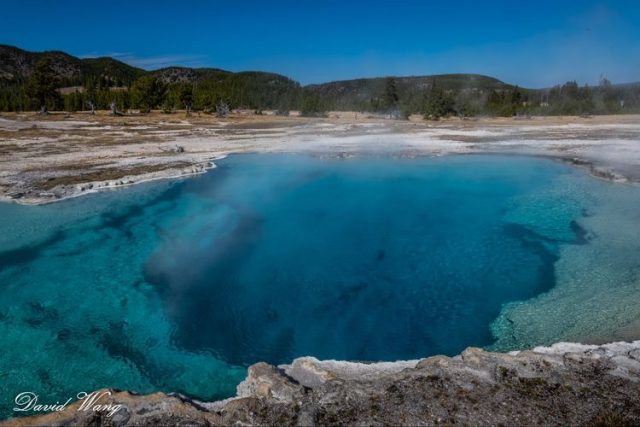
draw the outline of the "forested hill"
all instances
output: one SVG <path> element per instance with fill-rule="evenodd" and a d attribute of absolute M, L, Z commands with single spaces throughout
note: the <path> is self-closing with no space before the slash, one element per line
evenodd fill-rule
<path fill-rule="evenodd" d="M 413 110 L 417 109 L 423 103 L 424 93 L 436 87 L 446 91 L 456 92 L 467 91 L 478 93 L 486 93 L 494 91 L 512 90 L 516 87 L 491 77 L 474 74 L 445 74 L 441 75 L 400 77 L 392 79 L 398 99 L 402 99 L 407 106 Z M 365 111 L 376 107 L 376 104 L 382 104 L 388 100 L 383 100 L 387 87 L 390 83 L 388 78 L 365 78 L 351 80 L 337 81 L 320 84 L 309 85 L 305 88 L 309 93 L 318 95 L 334 109 L 339 110 L 356 110 Z"/>
<path fill-rule="evenodd" d="M 200 68 L 170 67 L 149 71 L 134 67 L 112 58 L 106 57 L 81 59 L 60 51 L 30 52 L 12 46 L 0 45 L 0 111 L 8 111 L 38 109 L 39 98 L 43 98 L 49 109 L 86 109 L 86 102 L 90 102 L 98 108 L 107 108 L 113 100 L 121 110 L 132 107 L 141 108 L 184 108 L 184 100 L 202 109 L 215 107 L 217 103 L 223 101 L 234 107 L 242 106 L 256 109 L 277 108 L 288 109 L 299 102 L 301 89 L 298 83 L 282 75 L 264 72 L 233 72 L 212 68 Z M 185 90 L 192 93 L 185 99 L 180 99 Z M 32 86 L 37 82 L 41 86 L 40 90 Z"/>
<path fill-rule="evenodd" d="M 223 80 L 231 74 L 237 74 L 245 77 L 260 80 L 281 79 L 291 81 L 286 77 L 272 73 L 260 72 L 244 72 L 236 73 L 214 68 L 202 68 L 170 67 L 149 71 L 129 65 L 125 63 L 109 57 L 87 58 L 81 59 L 60 51 L 31 52 L 7 45 L 0 45 L 0 78 L 7 82 L 25 82 L 32 76 L 39 61 L 47 60 L 59 86 L 78 86 L 87 85 L 90 81 L 107 86 L 129 86 L 136 80 L 145 75 L 153 75 L 164 83 L 193 83 L 210 80 Z"/>
<path fill-rule="evenodd" d="M 60 51 L 30 52 L 12 46 L 0 45 L 0 111 L 18 111 L 43 109 L 72 111 L 113 108 L 122 111 L 129 109 L 147 110 L 159 107 L 168 113 L 182 108 L 211 111 L 224 104 L 225 108 L 271 109 L 285 115 L 290 110 L 299 110 L 306 115 L 321 115 L 328 110 L 350 110 L 381 113 L 400 118 L 416 113 L 432 119 L 450 115 L 467 116 L 483 115 L 504 116 L 535 114 L 539 115 L 634 113 L 640 112 L 640 84 L 613 85 L 604 78 L 597 87 L 579 86 L 573 81 L 547 89 L 524 89 L 487 76 L 472 74 L 450 74 L 427 76 L 370 78 L 330 82 L 302 87 L 299 83 L 282 75 L 257 71 L 233 72 L 212 68 L 170 67 L 149 71 L 134 67 L 109 57 L 81 59 Z"/>
<path fill-rule="evenodd" d="M 25 82 L 32 76 L 39 61 L 48 60 L 50 65 L 60 86 L 71 86 L 82 85 L 91 79 L 97 80 L 101 78 L 105 80 L 103 83 L 115 86 L 125 86 L 130 84 L 145 73 L 145 71 L 108 57 L 81 59 L 60 51 L 30 52 L 12 46 L 0 45 L 0 78 L 8 82 Z"/>

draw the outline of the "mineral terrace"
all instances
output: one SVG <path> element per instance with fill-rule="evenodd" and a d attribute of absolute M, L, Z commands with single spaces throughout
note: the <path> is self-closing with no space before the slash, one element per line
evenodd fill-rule
<path fill-rule="evenodd" d="M 0 116 L 0 199 L 27 204 L 46 203 L 102 189 L 110 189 L 153 179 L 176 177 L 204 172 L 215 165 L 215 160 L 232 153 L 255 152 L 305 152 L 320 155 L 342 156 L 383 153 L 401 156 L 440 155 L 459 153 L 502 153 L 525 154 L 555 158 L 589 168 L 594 175 L 617 181 L 640 181 L 640 116 L 550 117 L 463 120 L 456 118 L 432 122 L 415 117 L 407 121 L 388 120 L 359 113 L 333 113 L 323 119 L 235 113 L 224 119 L 209 115 L 161 114 L 111 117 L 105 111 L 96 115 L 56 113 L 41 117 L 33 113 L 16 114 L 6 113 Z"/>

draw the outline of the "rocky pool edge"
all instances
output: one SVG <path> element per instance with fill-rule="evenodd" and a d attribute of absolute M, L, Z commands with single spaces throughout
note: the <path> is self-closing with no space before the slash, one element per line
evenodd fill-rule
<path fill-rule="evenodd" d="M 187 424 L 192 425 L 328 425 L 332 424 L 401 425 L 467 424 L 478 425 L 638 425 L 640 421 L 640 340 L 596 345 L 563 342 L 550 346 L 506 353 L 489 352 L 472 346 L 456 357 L 434 356 L 418 360 L 374 363 L 364 363 L 329 360 L 322 361 L 312 357 L 297 358 L 290 364 L 275 366 L 264 363 L 252 364 L 245 380 L 237 386 L 237 397 L 215 402 L 202 402 L 177 394 L 158 393 L 143 395 L 109 389 L 100 390 L 101 399 L 98 404 L 118 409 L 114 413 L 81 405 L 82 401 L 71 403 L 63 411 L 5 420 L 0 426 L 65 425 L 106 425 L 110 426 Z"/>

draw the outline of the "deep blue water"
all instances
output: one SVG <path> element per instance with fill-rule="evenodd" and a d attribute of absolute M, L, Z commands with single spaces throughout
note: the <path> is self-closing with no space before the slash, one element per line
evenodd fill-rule
<path fill-rule="evenodd" d="M 489 324 L 498 315 L 502 302 L 526 299 L 553 286 L 553 263 L 556 257 L 556 241 L 542 239 L 526 227 L 501 220 L 512 196 L 550 180 L 561 169 L 555 165 L 533 165 L 523 172 L 516 164 L 507 166 L 504 159 L 390 160 L 322 161 L 288 157 L 268 159 L 248 155 L 223 164 L 221 169 L 206 179 L 190 184 L 192 192 L 209 201 L 190 216 L 187 232 L 182 216 L 144 265 L 144 278 L 160 293 L 169 317 L 176 327 L 175 344 L 190 351 L 210 350 L 232 364 L 249 364 L 261 359 L 278 364 L 300 355 L 357 360 L 391 360 L 421 357 L 425 354 L 456 354 L 469 345 L 483 346 L 492 342 Z M 229 210 L 225 216 L 210 214 L 215 210 Z"/>
<path fill-rule="evenodd" d="M 410 159 L 365 157 L 347 160 L 324 159 L 298 155 L 237 155 L 219 162 L 219 167 L 204 175 L 182 181 L 148 183 L 115 192 L 101 193 L 46 206 L 0 205 L 0 376 L 0 408 L 7 417 L 15 394 L 31 390 L 50 402 L 105 386 L 142 392 L 175 391 L 205 400 L 232 396 L 248 365 L 260 361 L 283 364 L 298 356 L 372 361 L 418 358 L 436 354 L 454 355 L 468 346 L 490 346 L 497 337 L 491 326 L 507 302 L 528 300 L 556 286 L 555 266 L 564 248 L 589 244 L 590 232 L 580 224 L 594 204 L 584 194 L 601 190 L 603 186 L 581 172 L 554 162 L 534 158 L 491 156 L 460 156 Z M 569 196 L 557 197 L 557 188 L 564 188 Z"/>

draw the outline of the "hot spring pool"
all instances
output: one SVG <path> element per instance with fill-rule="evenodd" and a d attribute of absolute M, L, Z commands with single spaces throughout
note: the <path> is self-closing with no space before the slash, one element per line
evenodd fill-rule
<path fill-rule="evenodd" d="M 545 159 L 483 155 L 409 159 L 370 157 L 337 160 L 300 155 L 261 155 L 230 156 L 208 173 L 188 180 L 155 182 L 41 206 L 0 205 L 0 418 L 9 417 L 15 394 L 24 391 L 36 392 L 45 401 L 65 400 L 81 392 L 109 386 L 144 393 L 161 390 L 209 400 L 232 396 L 248 365 L 260 361 L 283 364 L 298 356 L 372 361 L 418 358 L 436 354 L 455 355 L 469 345 L 506 351 L 564 340 L 607 341 L 640 335 L 640 188 L 595 180 L 582 171 Z"/>

